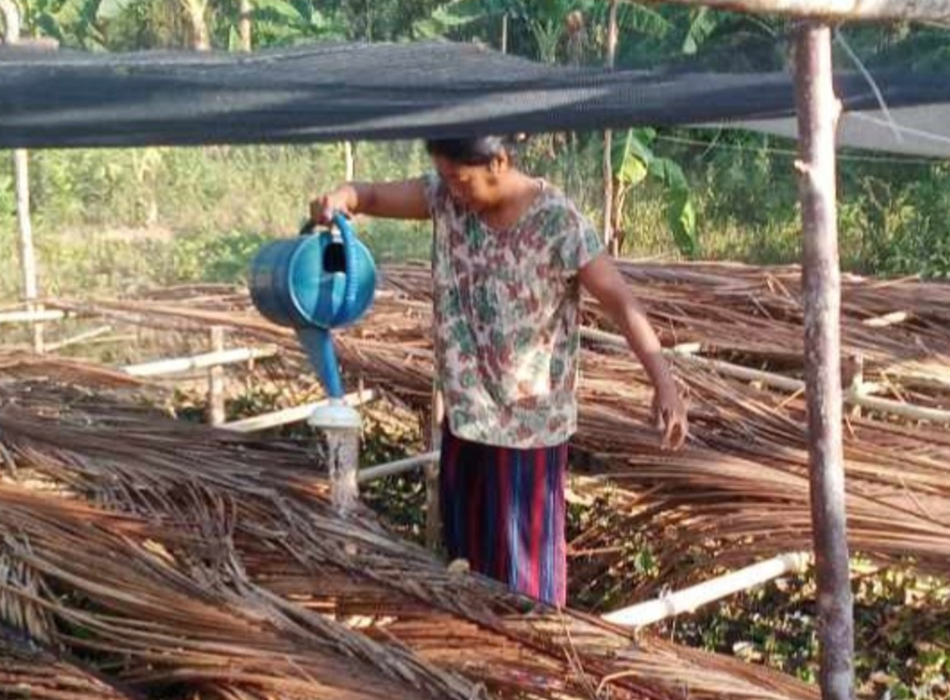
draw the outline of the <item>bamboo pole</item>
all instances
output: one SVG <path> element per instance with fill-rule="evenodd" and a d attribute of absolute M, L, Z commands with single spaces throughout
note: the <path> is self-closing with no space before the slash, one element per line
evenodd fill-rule
<path fill-rule="evenodd" d="M 223 424 L 221 427 L 234 432 L 245 433 L 260 431 L 307 420 L 316 408 L 328 405 L 328 400 L 324 399 L 319 401 L 264 414 Z M 355 393 L 347 394 L 344 399 L 348 405 L 357 406 L 368 404 L 377 398 L 376 392 L 369 390 Z"/>
<path fill-rule="evenodd" d="M 45 321 L 57 321 L 62 320 L 69 315 L 65 312 L 60 310 L 42 309 L 26 309 L 26 310 L 6 312 L 0 313 L 0 324 L 23 323 L 37 323 Z"/>
<path fill-rule="evenodd" d="M 46 345 L 47 352 L 54 352 L 67 347 L 88 342 L 113 331 L 112 325 L 105 325 L 86 331 L 82 332 L 58 342 Z"/>
<path fill-rule="evenodd" d="M 214 367 L 220 365 L 237 363 L 274 356 L 278 351 L 276 346 L 266 346 L 258 348 L 238 348 L 216 352 L 206 353 L 189 357 L 174 358 L 128 366 L 123 369 L 128 375 L 145 377 L 150 376 L 158 376 Z"/>
<path fill-rule="evenodd" d="M 37 273 L 30 208 L 28 157 L 26 149 L 15 149 L 13 153 L 16 209 L 19 232 L 19 252 L 23 285 L 23 297 L 29 311 L 38 310 L 35 304 L 38 294 Z M 21 19 L 18 6 L 11 0 L 0 0 L 0 14 L 4 16 L 5 26 L 3 39 L 6 45 L 19 44 L 21 31 Z M 33 350 L 38 354 L 43 353 L 43 326 L 37 323 L 33 328 Z"/>
<path fill-rule="evenodd" d="M 215 364 L 208 369 L 208 421 L 213 426 L 222 425 L 226 419 L 225 392 L 225 376 L 223 368 L 220 364 Z M 219 355 L 225 351 L 225 329 L 221 326 L 212 326 L 210 330 L 210 338 L 211 352 Z"/>
<path fill-rule="evenodd" d="M 800 572 L 807 568 L 811 558 L 807 553 L 783 554 L 676 592 L 603 615 L 604 621 L 624 626 L 639 628 L 685 613 L 691 613 L 703 605 L 752 588 L 787 574 Z"/>
<path fill-rule="evenodd" d="M 810 494 L 818 592 L 819 677 L 823 700 L 850 700 L 854 697 L 852 592 L 850 585 L 845 506 L 842 431 L 842 394 L 840 366 L 840 277 L 836 220 L 835 131 L 840 105 L 834 94 L 830 26 L 808 19 L 795 27 L 795 93 L 798 118 L 800 194 L 803 229 L 803 277 L 806 393 L 808 412 Z"/>
<path fill-rule="evenodd" d="M 823 18 L 830 21 L 857 20 L 912 20 L 942 22 L 950 21 L 950 0 L 742 0 L 661 0 L 667 2 L 695 6 L 707 6 L 715 9 L 767 14 L 780 14 L 801 17 Z"/>

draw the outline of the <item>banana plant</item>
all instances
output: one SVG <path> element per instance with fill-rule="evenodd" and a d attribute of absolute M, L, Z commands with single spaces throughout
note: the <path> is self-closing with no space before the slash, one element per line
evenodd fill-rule
<path fill-rule="evenodd" d="M 526 29 L 534 44 L 532 52 L 538 60 L 547 63 L 555 63 L 558 58 L 558 52 L 566 36 L 568 15 L 575 11 L 588 12 L 597 4 L 592 0 L 452 0 L 437 8 L 431 16 L 417 23 L 415 28 L 420 36 L 431 36 L 444 34 L 451 29 L 488 18 L 506 16 L 522 24 Z"/>
<path fill-rule="evenodd" d="M 26 0 L 22 2 L 24 25 L 30 35 L 55 38 L 61 46 L 91 50 L 102 50 L 104 41 L 101 30 L 97 22 L 101 0 Z"/>
<path fill-rule="evenodd" d="M 340 14 L 319 9 L 313 0 L 254 0 L 250 14 L 261 45 L 284 45 L 304 41 L 347 38 L 346 27 Z M 240 15 L 238 3 L 231 3 L 230 11 L 225 18 L 225 25 L 228 31 L 228 46 L 233 50 L 240 47 L 240 37 L 237 29 Z"/>
<path fill-rule="evenodd" d="M 650 179 L 666 188 L 667 193 L 666 210 L 668 222 L 677 248 L 685 257 L 693 257 L 699 252 L 696 234 L 696 217 L 688 181 L 681 167 L 670 159 L 656 155 L 650 146 L 656 139 L 656 131 L 649 128 L 633 128 L 615 134 L 612 144 L 612 157 L 615 201 L 612 210 L 614 219 L 612 227 L 618 239 L 618 246 L 622 250 L 627 224 L 624 208 L 626 198 L 630 191 Z"/>

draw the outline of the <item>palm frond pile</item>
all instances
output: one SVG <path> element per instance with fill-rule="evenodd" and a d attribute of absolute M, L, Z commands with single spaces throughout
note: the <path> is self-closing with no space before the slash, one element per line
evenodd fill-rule
<path fill-rule="evenodd" d="M 53 652 L 65 653 L 107 680 L 151 697 L 248 699 L 293 698 L 685 698 L 814 698 L 814 690 L 780 674 L 647 638 L 639 639 L 581 614 L 538 607 L 486 579 L 452 572 L 426 551 L 391 536 L 370 513 L 361 510 L 343 517 L 331 507 L 319 464 L 296 445 L 257 440 L 164 418 L 101 396 L 94 411 L 85 412 L 73 389 L 57 390 L 48 384 L 23 394 L 10 392 L 0 411 L 3 476 L 0 486 L 0 609 L 4 622 L 49 650 L 49 660 L 15 682 L 38 688 L 55 666 Z M 56 401 L 66 409 L 52 416 Z"/>

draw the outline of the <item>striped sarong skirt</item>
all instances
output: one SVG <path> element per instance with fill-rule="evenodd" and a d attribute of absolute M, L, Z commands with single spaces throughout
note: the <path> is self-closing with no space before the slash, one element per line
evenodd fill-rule
<path fill-rule="evenodd" d="M 548 448 L 512 449 L 470 442 L 454 436 L 446 427 L 443 432 L 440 466 L 440 494 L 445 544 L 450 560 L 467 559 L 470 569 L 506 583 L 510 589 L 555 606 L 564 606 L 566 599 L 565 485 L 568 457 L 568 444 Z"/>

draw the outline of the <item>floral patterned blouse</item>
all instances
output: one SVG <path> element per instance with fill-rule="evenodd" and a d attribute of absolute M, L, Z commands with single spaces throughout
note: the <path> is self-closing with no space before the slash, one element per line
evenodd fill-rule
<path fill-rule="evenodd" d="M 448 423 L 453 435 L 475 442 L 520 449 L 555 446 L 567 441 L 576 430 L 577 412 L 575 392 L 579 353 L 578 309 L 580 298 L 578 271 L 603 251 L 593 226 L 559 190 L 541 181 L 542 190 L 517 224 L 506 230 L 494 230 L 454 201 L 436 173 L 426 177 L 427 197 L 434 225 L 433 249 L 434 339 L 439 386 L 443 393 Z"/>

